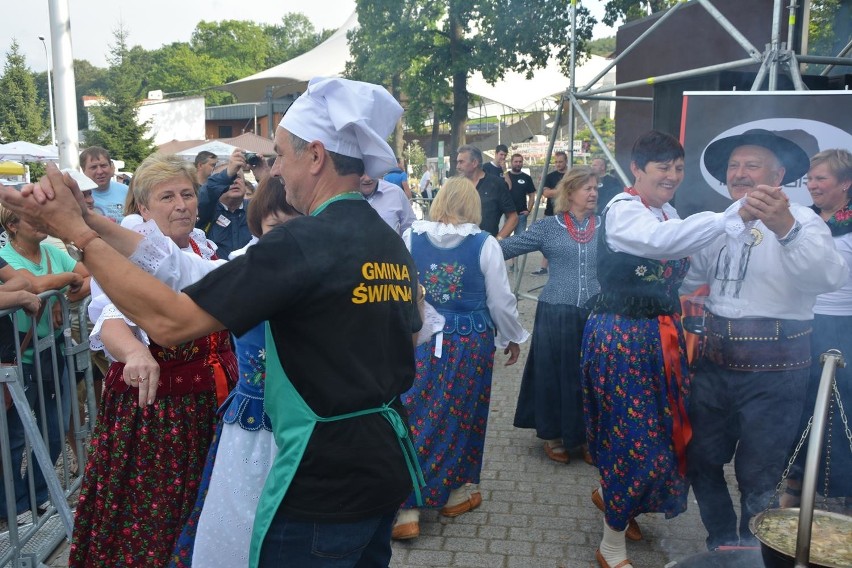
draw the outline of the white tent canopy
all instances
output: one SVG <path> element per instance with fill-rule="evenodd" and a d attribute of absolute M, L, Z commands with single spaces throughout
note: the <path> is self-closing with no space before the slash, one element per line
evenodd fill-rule
<path fill-rule="evenodd" d="M 220 159 L 227 159 L 237 147 L 217 140 L 213 140 L 203 144 L 178 152 L 177 155 L 190 160 L 194 159 L 197 154 L 202 151 L 208 151 L 213 153 Z"/>
<path fill-rule="evenodd" d="M 354 11 L 343 25 L 331 36 L 313 49 L 303 54 L 269 69 L 227 84 L 220 88 L 234 93 L 241 102 L 261 101 L 265 99 L 267 86 L 273 88 L 273 97 L 277 98 L 290 94 L 300 94 L 306 90 L 309 80 L 317 76 L 328 77 L 337 77 L 342 75 L 349 56 L 347 32 L 358 26 L 357 15 Z"/>
<path fill-rule="evenodd" d="M 551 58 L 547 66 L 533 71 L 533 77 L 529 80 L 521 73 L 510 71 L 494 85 L 488 84 L 477 70 L 468 80 L 466 89 L 472 94 L 516 110 L 530 110 L 541 100 L 563 93 L 570 86 L 570 79 L 561 73 L 557 59 Z M 589 60 L 576 67 L 575 83 L 578 88 L 584 86 L 600 73 L 610 62 L 606 58 L 592 55 Z M 614 78 L 614 67 L 611 71 Z"/>
<path fill-rule="evenodd" d="M 0 161 L 4 161 L 8 160 L 22 162 L 57 161 L 59 159 L 57 147 L 52 145 L 42 146 L 33 143 L 21 141 L 0 145 Z"/>
<path fill-rule="evenodd" d="M 299 94 L 305 90 L 310 79 L 317 76 L 332 77 L 341 76 L 350 57 L 347 33 L 358 27 L 357 13 L 353 13 L 333 35 L 313 49 L 293 59 L 261 72 L 220 87 L 235 94 L 240 101 L 247 102 L 265 100 L 267 87 L 271 87 L 275 98 L 290 94 Z M 467 88 L 470 93 L 515 110 L 528 110 L 542 100 L 564 92 L 570 85 L 569 78 L 562 74 L 554 54 L 546 68 L 535 70 L 532 79 L 526 79 L 522 73 L 508 72 L 505 77 L 494 85 L 489 85 L 479 72 L 474 72 L 468 80 Z M 577 76 L 575 82 L 578 87 L 586 86 L 609 62 L 604 58 L 597 55 L 592 57 L 576 70 Z M 614 68 L 611 72 L 614 78 Z"/>

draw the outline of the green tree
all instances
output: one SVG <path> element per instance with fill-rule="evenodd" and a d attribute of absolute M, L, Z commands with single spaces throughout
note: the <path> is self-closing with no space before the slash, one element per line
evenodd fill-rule
<path fill-rule="evenodd" d="M 595 128 L 600 135 L 611 152 L 614 154 L 615 150 L 615 121 L 607 117 L 603 117 L 593 122 Z M 590 145 L 589 153 L 596 157 L 604 155 L 603 151 L 587 126 L 576 131 L 574 136 L 575 140 L 584 141 L 588 141 Z"/>
<path fill-rule="evenodd" d="M 588 42 L 589 51 L 592 55 L 596 55 L 604 57 L 608 57 L 614 53 L 616 49 L 616 39 L 614 35 L 610 37 L 600 38 Z"/>
<path fill-rule="evenodd" d="M 77 60 L 75 59 L 73 63 L 77 101 L 78 126 L 81 130 L 85 130 L 89 128 L 88 121 L 88 109 L 84 107 L 82 96 L 101 94 L 107 91 L 108 70 L 92 65 L 88 60 Z"/>
<path fill-rule="evenodd" d="M 86 142 L 90 145 L 99 145 L 109 150 L 112 156 L 125 161 L 127 168 L 133 169 L 154 151 L 153 139 L 147 135 L 149 126 L 148 122 L 140 123 L 138 119 L 139 95 L 142 88 L 141 74 L 133 62 L 133 58 L 127 45 L 127 31 L 120 27 L 113 34 L 116 42 L 111 48 L 108 60 L 110 64 L 104 100 L 101 106 L 90 107 L 96 124 L 86 132 Z"/>
<path fill-rule="evenodd" d="M 20 53 L 19 44 L 13 38 L 6 60 L 3 74 L 0 78 L 0 141 L 6 143 L 19 140 L 42 144 L 47 142 L 48 133 L 39 104 L 34 75 L 27 65 L 25 57 Z"/>
<path fill-rule="evenodd" d="M 218 22 L 198 22 L 189 44 L 193 51 L 200 55 L 205 55 L 211 59 L 219 61 L 225 68 L 224 82 L 232 81 L 252 74 L 265 68 L 270 54 L 271 46 L 262 26 L 253 22 L 233 20 L 225 20 Z"/>
<path fill-rule="evenodd" d="M 676 4 L 678 0 L 607 0 L 605 7 L 605 14 L 602 22 L 611 27 L 619 20 L 627 22 L 643 18 L 653 13 L 664 10 Z"/>
<path fill-rule="evenodd" d="M 267 68 L 277 65 L 308 51 L 332 35 L 335 30 L 325 30 L 318 32 L 311 21 L 304 14 L 291 12 L 284 15 L 280 24 L 264 26 L 264 34 L 269 42 L 269 48 L 265 66 Z"/>
<path fill-rule="evenodd" d="M 206 54 L 194 51 L 188 43 L 177 42 L 164 46 L 151 53 L 151 66 L 145 76 L 145 81 L 149 89 L 158 89 L 170 95 L 182 96 L 203 94 L 207 104 L 213 105 L 226 104 L 234 102 L 232 95 L 225 92 L 211 89 L 211 87 L 224 83 L 228 74 L 225 63 Z"/>
<path fill-rule="evenodd" d="M 570 23 L 569 0 L 529 0 L 509 2 L 492 0 L 356 0 L 360 27 L 350 35 L 351 60 L 346 70 L 349 76 L 371 80 L 388 86 L 393 94 L 421 113 L 428 109 L 441 111 L 441 104 L 451 102 L 451 151 L 464 143 L 469 96 L 466 79 L 475 70 L 479 70 L 487 81 L 496 82 L 510 69 L 532 75 L 533 70 L 546 65 L 553 49 L 559 48 L 559 59 L 567 64 L 570 44 L 565 35 Z M 594 20 L 585 8 L 578 7 L 577 41 L 581 50 L 590 38 Z"/>

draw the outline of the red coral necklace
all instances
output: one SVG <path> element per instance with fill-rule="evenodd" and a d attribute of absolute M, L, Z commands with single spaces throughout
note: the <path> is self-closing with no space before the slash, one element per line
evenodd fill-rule
<path fill-rule="evenodd" d="M 580 244 L 584 244 L 590 242 L 594 236 L 596 225 L 595 215 L 592 215 L 585 229 L 579 229 L 575 223 L 572 217 L 568 212 L 564 212 L 563 215 L 567 231 L 571 238 Z"/>

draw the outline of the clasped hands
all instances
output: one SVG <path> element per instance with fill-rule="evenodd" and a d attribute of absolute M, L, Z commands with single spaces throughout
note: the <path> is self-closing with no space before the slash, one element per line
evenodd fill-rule
<path fill-rule="evenodd" d="M 54 163 L 47 163 L 46 174 L 35 183 L 26 185 L 20 190 L 0 184 L 0 201 L 5 206 L 24 218 L 35 227 L 66 242 L 74 238 L 87 228 L 86 218 L 90 214 L 77 184 L 68 174 L 63 174 Z"/>
<path fill-rule="evenodd" d="M 789 200 L 782 188 L 765 185 L 758 185 L 746 195 L 740 213 L 744 221 L 760 220 L 781 239 L 788 233 L 795 223 L 795 219 L 790 211 Z"/>

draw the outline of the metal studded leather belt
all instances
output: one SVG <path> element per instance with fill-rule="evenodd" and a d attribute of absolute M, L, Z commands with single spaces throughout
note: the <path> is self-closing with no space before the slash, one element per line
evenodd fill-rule
<path fill-rule="evenodd" d="M 716 316 L 708 312 L 706 319 L 706 331 L 704 356 L 717 365 L 728 369 L 742 371 L 763 371 L 800 369 L 811 366 L 810 337 L 812 330 L 812 321 L 760 318 L 730 319 Z"/>

